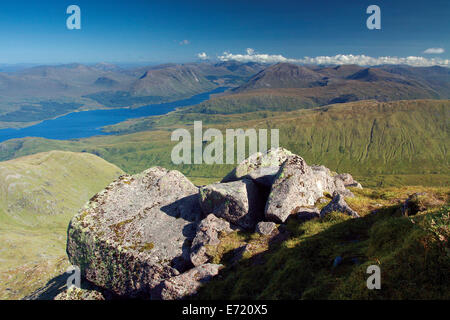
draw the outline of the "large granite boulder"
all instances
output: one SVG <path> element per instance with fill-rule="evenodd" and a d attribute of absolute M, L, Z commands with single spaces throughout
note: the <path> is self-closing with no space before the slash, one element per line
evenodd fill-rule
<path fill-rule="evenodd" d="M 322 217 L 332 212 L 339 212 L 344 213 L 355 218 L 359 218 L 360 217 L 358 213 L 351 208 L 350 207 L 346 202 L 343 195 L 340 194 L 336 192 L 333 194 L 333 198 L 332 201 L 321 210 L 320 215 Z"/>
<path fill-rule="evenodd" d="M 281 167 L 274 182 L 266 204 L 265 213 L 266 219 L 277 223 L 281 223 L 285 222 L 289 215 L 296 213 L 300 207 L 311 206 L 314 204 L 319 192 L 313 171 L 301 157 L 294 155 L 288 157 Z"/>
<path fill-rule="evenodd" d="M 109 290 L 116 294 L 130 297 L 135 296 L 149 296 L 151 290 L 163 280 L 179 275 L 191 266 L 189 254 L 190 250 L 190 243 L 195 236 L 196 222 L 201 219 L 201 212 L 198 202 L 198 189 L 178 171 L 171 171 L 158 167 L 154 167 L 134 176 L 122 176 L 97 195 L 72 219 L 68 230 L 67 253 L 72 264 L 80 267 L 83 276 L 96 285 Z"/>
<path fill-rule="evenodd" d="M 218 274 L 222 266 L 217 264 L 205 264 L 194 268 L 182 274 L 163 281 L 153 290 L 152 297 L 153 299 L 172 300 L 179 300 L 190 296 L 196 294 L 198 289 L 205 283 L 209 281 Z"/>
<path fill-rule="evenodd" d="M 208 255 L 207 250 L 208 246 L 216 246 L 220 244 L 220 240 L 219 237 L 221 233 L 229 233 L 233 231 L 233 229 L 229 222 L 221 218 L 216 217 L 214 214 L 209 214 L 206 218 L 201 221 L 197 227 L 197 231 L 195 237 L 192 242 L 190 257 L 191 261 L 194 266 L 199 266 L 208 262 L 211 257 Z"/>
<path fill-rule="evenodd" d="M 256 223 L 262 219 L 265 199 L 257 185 L 252 180 L 246 179 L 225 183 L 219 183 L 213 184 L 200 188 L 200 202 L 202 210 L 205 215 L 212 213 L 217 216 L 245 229 L 253 229 Z"/>
<path fill-rule="evenodd" d="M 281 147 L 279 148 L 273 148 L 264 153 L 258 152 L 250 156 L 229 173 L 225 177 L 221 182 L 228 182 L 240 180 L 244 178 L 250 179 L 259 184 L 270 188 L 282 164 L 287 158 L 289 156 L 294 155 L 289 151 Z"/>
<path fill-rule="evenodd" d="M 312 207 L 319 198 L 323 196 L 324 192 L 335 193 L 333 192 L 344 193 L 349 192 L 340 180 L 335 180 L 328 168 L 321 166 L 317 166 L 311 167 L 307 165 L 304 159 L 296 155 L 290 155 L 286 160 L 281 167 L 272 186 L 272 188 L 266 204 L 265 213 L 266 219 L 277 223 L 283 223 L 292 214 L 296 214 L 302 207 Z"/>

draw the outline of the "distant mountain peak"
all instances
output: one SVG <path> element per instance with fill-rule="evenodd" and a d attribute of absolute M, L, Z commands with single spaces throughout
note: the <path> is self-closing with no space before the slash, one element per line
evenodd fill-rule
<path fill-rule="evenodd" d="M 254 76 L 244 85 L 236 89 L 237 92 L 263 88 L 305 88 L 326 85 L 326 82 L 323 82 L 323 76 L 309 68 L 289 63 L 278 63 L 261 71 Z"/>
<path fill-rule="evenodd" d="M 353 74 L 347 77 L 347 79 L 351 80 L 355 80 L 371 82 L 378 81 L 389 81 L 402 82 L 406 82 L 406 79 L 399 75 L 391 73 L 388 72 L 377 68 L 366 68 L 361 70 L 360 70 Z"/>
<path fill-rule="evenodd" d="M 119 82 L 113 79 L 106 77 L 100 77 L 93 83 L 98 86 L 108 87 L 112 87 L 119 84 Z"/>

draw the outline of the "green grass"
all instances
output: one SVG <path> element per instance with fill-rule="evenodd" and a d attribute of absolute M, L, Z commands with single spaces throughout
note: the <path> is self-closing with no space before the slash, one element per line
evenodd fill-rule
<path fill-rule="evenodd" d="M 66 152 L 55 151 L 47 153 L 41 153 L 0 163 L 0 299 L 16 299 L 21 298 L 42 286 L 51 278 L 60 274 L 68 262 L 65 254 L 66 234 L 69 221 L 72 217 L 86 201 L 124 172 L 119 168 L 91 154 L 85 154 Z"/>
<path fill-rule="evenodd" d="M 0 163 L 0 179 L 1 183 L 0 194 L 0 207 L 7 216 L 17 222 L 30 226 L 41 223 L 42 219 L 46 220 L 48 216 L 53 216 L 69 214 L 74 214 L 73 210 L 80 208 L 80 199 L 86 200 L 104 187 L 116 177 L 122 174 L 122 170 L 100 158 L 88 153 L 78 153 L 54 151 L 46 153 L 42 153 Z"/>
<path fill-rule="evenodd" d="M 254 249 L 247 252 L 239 263 L 233 266 L 230 262 L 231 252 L 242 244 L 243 235 L 235 233 L 224 237 L 220 246 L 216 251 L 215 262 L 225 265 L 220 277 L 203 287 L 196 298 L 201 299 L 450 299 L 450 282 L 447 275 L 450 269 L 449 228 L 449 203 L 450 189 L 399 188 L 387 190 L 354 190 L 356 198 L 349 202 L 352 207 L 358 210 L 363 217 L 359 219 L 352 219 L 345 215 L 334 213 L 322 219 L 316 219 L 302 224 L 291 218 L 287 224 L 289 235 L 285 241 L 279 242 L 268 239 L 262 240 L 261 236 L 245 235 Z M 433 205 L 415 217 L 403 217 L 398 206 L 410 191 L 425 191 Z M 379 265 L 381 269 L 381 290 L 367 290 L 366 283 L 368 276 L 365 271 L 369 265 Z M 342 257 L 342 262 L 334 268 L 333 263 L 337 256 Z M 376 214 L 370 214 L 375 201 L 378 205 Z"/>

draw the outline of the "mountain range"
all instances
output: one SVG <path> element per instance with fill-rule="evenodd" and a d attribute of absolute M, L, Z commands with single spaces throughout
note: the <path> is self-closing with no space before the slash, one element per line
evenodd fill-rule
<path fill-rule="evenodd" d="M 91 109 L 140 106 L 152 103 L 166 102 L 189 97 L 222 86 L 235 86 L 242 83 L 255 73 L 262 69 L 262 65 L 253 63 L 243 64 L 231 62 L 214 64 L 204 63 L 196 63 L 180 65 L 172 64 L 124 69 L 114 65 L 104 63 L 92 65 L 73 64 L 50 66 L 37 66 L 19 70 L 15 72 L 0 72 L 0 127 L 17 127 L 31 124 L 36 121 L 48 119 L 73 111 Z"/>
<path fill-rule="evenodd" d="M 51 66 L 38 66 L 22 69 L 15 72 L 0 72 L 0 128 L 25 126 L 47 119 L 78 110 L 105 108 L 132 107 L 181 99 L 222 86 L 232 87 L 228 94 L 206 103 L 210 105 L 217 103 L 219 108 L 231 113 L 235 111 L 236 104 L 242 112 L 243 106 L 274 110 L 282 102 L 278 108 L 291 109 L 306 108 L 334 103 L 338 103 L 369 99 L 384 101 L 404 99 L 445 99 L 450 97 L 450 69 L 442 67 L 416 67 L 387 65 L 372 67 L 363 67 L 354 65 L 332 66 L 302 66 L 286 63 L 267 65 L 256 63 L 229 62 L 209 63 L 168 64 L 153 66 L 126 68 L 104 63 L 92 65 L 75 64 Z"/>

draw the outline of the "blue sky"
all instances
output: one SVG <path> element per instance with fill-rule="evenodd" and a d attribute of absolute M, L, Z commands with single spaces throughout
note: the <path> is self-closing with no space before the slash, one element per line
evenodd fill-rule
<path fill-rule="evenodd" d="M 294 59 L 342 54 L 366 55 L 374 57 L 383 56 L 423 56 L 429 58 L 450 59 L 450 43 L 450 0 L 429 1 L 377 0 L 322 0 L 270 1 L 266 0 L 248 1 L 243 0 L 175 1 L 166 0 L 156 1 L 133 0 L 121 1 L 50 0 L 30 1 L 17 0 L 0 3 L 0 63 L 62 63 L 77 62 L 84 63 L 105 61 L 110 62 L 180 62 L 195 61 L 197 54 L 203 52 L 212 58 L 228 53 L 245 54 L 247 48 L 253 48 L 259 54 L 276 55 Z M 71 3 L 81 7 L 82 30 L 68 30 L 66 26 L 66 9 Z M 365 9 L 373 3 L 381 8 L 381 30 L 367 30 Z M 423 54 L 427 48 L 441 48 L 445 51 L 440 54 Z"/>

